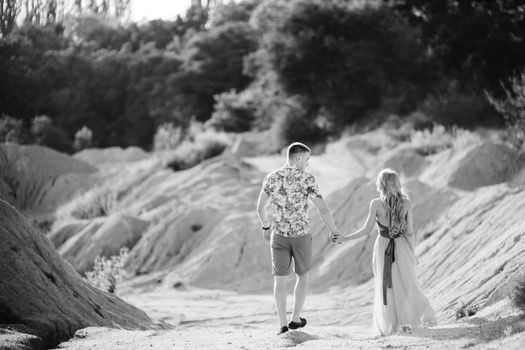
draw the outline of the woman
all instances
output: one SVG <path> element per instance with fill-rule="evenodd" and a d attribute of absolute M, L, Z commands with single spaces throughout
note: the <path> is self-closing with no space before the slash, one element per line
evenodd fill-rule
<path fill-rule="evenodd" d="M 374 245 L 372 261 L 375 286 L 374 309 L 373 313 L 375 330 L 378 335 L 386 335 L 397 332 L 399 328 L 404 331 L 409 331 L 413 327 L 418 327 L 422 321 L 432 325 L 436 323 L 434 312 L 426 296 L 422 292 L 416 277 L 415 267 L 416 261 L 414 250 L 416 242 L 413 227 L 412 208 L 408 197 L 396 172 L 390 169 L 385 169 L 380 172 L 376 184 L 380 197 L 371 201 L 367 221 L 361 229 L 347 236 L 343 236 L 340 240 L 345 241 L 359 238 L 368 234 L 376 222 L 378 226 L 378 234 Z"/>

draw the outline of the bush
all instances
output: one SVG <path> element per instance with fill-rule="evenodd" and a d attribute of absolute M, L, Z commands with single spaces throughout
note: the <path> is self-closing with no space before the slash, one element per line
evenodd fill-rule
<path fill-rule="evenodd" d="M 32 121 L 31 132 L 35 140 L 36 144 L 48 147 L 63 152 L 70 153 L 72 149 L 70 140 L 68 136 L 64 130 L 60 128 L 53 125 L 51 119 L 44 115 L 34 117 Z"/>
<path fill-rule="evenodd" d="M 182 141 L 184 136 L 183 131 L 181 127 L 176 127 L 171 123 L 165 123 L 159 126 L 154 136 L 154 151 L 169 150 L 175 149 L 179 146 Z"/>
<path fill-rule="evenodd" d="M 508 128 L 508 137 L 511 144 L 518 149 L 522 149 L 525 143 L 525 71 L 519 76 L 510 80 L 510 90 L 506 90 L 506 98 L 502 100 L 498 100 L 487 94 L 488 98 L 491 103 L 503 116 Z"/>
<path fill-rule="evenodd" d="M 188 140 L 182 142 L 171 157 L 167 165 L 175 171 L 187 169 L 192 167 L 207 159 L 220 155 L 226 148 L 230 146 L 231 142 L 228 136 L 224 133 L 220 133 L 209 130 L 198 132 L 190 130 Z"/>
<path fill-rule="evenodd" d="M 252 125 L 255 119 L 255 108 L 253 102 L 246 98 L 247 94 L 238 94 L 234 91 L 229 91 L 216 96 L 215 111 L 208 122 L 205 124 L 216 129 L 228 132 L 242 132 L 252 130 Z"/>
<path fill-rule="evenodd" d="M 440 125 L 435 125 L 432 130 L 427 129 L 419 131 L 416 131 L 412 134 L 410 143 L 412 147 L 414 147 L 418 153 L 425 156 L 437 153 L 445 149 L 452 147 L 453 143 L 453 136 L 447 132 L 444 126 Z"/>
<path fill-rule="evenodd" d="M 479 308 L 475 306 L 471 305 L 467 306 L 462 301 L 459 306 L 454 310 L 454 315 L 456 320 L 462 319 L 463 318 L 472 316 L 476 314 Z"/>
<path fill-rule="evenodd" d="M 437 123 L 447 126 L 451 126 L 455 125 L 464 128 L 471 129 L 477 126 L 499 126 L 501 122 L 494 108 L 485 96 L 476 94 L 471 92 L 465 92 L 459 91 L 453 88 L 442 94 L 429 97 L 421 106 L 421 111 Z"/>
<path fill-rule="evenodd" d="M 129 249 L 125 247 L 120 249 L 119 255 L 113 256 L 107 259 L 105 257 L 97 256 L 94 262 L 93 271 L 87 272 L 85 274 L 87 281 L 93 286 L 99 289 L 110 293 L 114 293 L 117 285 L 124 273 L 123 267 L 129 255 Z"/>
<path fill-rule="evenodd" d="M 7 142 L 13 143 L 20 144 L 26 143 L 28 136 L 23 126 L 23 121 L 19 119 L 14 118 L 7 115 L 3 115 L 0 119 L 0 143 Z"/>
<path fill-rule="evenodd" d="M 92 131 L 84 125 L 82 128 L 75 133 L 75 139 L 73 144 L 73 148 L 77 151 L 79 151 L 83 149 L 88 148 L 92 146 Z"/>
<path fill-rule="evenodd" d="M 116 190 L 105 185 L 104 187 L 92 189 L 79 197 L 76 198 L 61 210 L 69 211 L 71 216 L 76 219 L 93 219 L 99 217 L 107 216 L 113 212 L 117 205 L 117 195 Z"/>

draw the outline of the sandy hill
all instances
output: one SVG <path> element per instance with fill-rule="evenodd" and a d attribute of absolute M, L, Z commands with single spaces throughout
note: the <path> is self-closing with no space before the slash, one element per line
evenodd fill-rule
<path fill-rule="evenodd" d="M 67 155 L 42 146 L 26 145 L 21 146 L 13 144 L 1 144 L 0 149 L 0 197 L 25 212 L 36 214 L 54 211 L 58 206 L 70 200 L 76 195 L 92 187 L 95 183 L 97 168 L 82 161 L 76 160 Z"/>
<path fill-rule="evenodd" d="M 73 336 L 76 330 L 91 326 L 120 327 L 128 329 L 142 329 L 152 326 L 152 322 L 146 314 L 115 296 L 98 290 L 88 285 L 69 264 L 62 259 L 46 237 L 29 224 L 28 220 L 13 207 L 0 199 L 0 257 L 0 323 L 1 327 L 0 348 L 49 348 Z"/>
<path fill-rule="evenodd" d="M 309 171 L 315 175 L 342 232 L 350 233 L 365 222 L 369 201 L 376 196 L 375 179 L 379 170 L 390 166 L 400 172 L 412 199 L 417 237 L 418 273 L 422 285 L 438 313 L 439 320 L 449 322 L 455 309 L 462 304 L 477 308 L 488 317 L 499 317 L 509 311 L 508 299 L 519 276 L 524 273 L 525 259 L 524 226 L 520 214 L 525 204 L 525 190 L 519 185 L 524 173 L 517 153 L 503 144 L 488 139 L 457 140 L 430 155 L 417 144 L 407 142 L 388 129 L 378 129 L 366 134 L 347 137 L 327 146 L 324 154 L 312 156 Z M 125 287 L 136 291 L 179 291 L 194 287 L 226 290 L 244 293 L 271 293 L 269 244 L 261 238 L 255 207 L 264 174 L 284 164 L 282 156 L 242 157 L 227 152 L 188 170 L 173 172 L 153 158 L 124 162 L 106 170 L 107 180 L 60 209 L 50 238 L 62 256 L 80 273 L 90 269 L 96 255 L 115 255 L 123 245 L 131 249 L 127 267 L 131 275 Z M 360 240 L 334 247 L 327 240 L 327 232 L 316 212 L 312 209 L 312 231 L 314 238 L 314 265 L 312 273 L 312 289 L 316 292 L 336 291 L 337 298 L 350 300 L 340 312 L 348 323 L 368 317 L 372 301 L 371 254 L 375 232 Z"/>
<path fill-rule="evenodd" d="M 284 160 L 279 155 L 244 159 L 228 153 L 184 171 L 173 172 L 156 163 L 146 161 L 129 163 L 125 171 L 127 182 L 115 178 L 108 186 L 118 193 L 118 206 L 111 213 L 89 220 L 63 220 L 58 223 L 53 237 L 61 237 L 55 242 L 61 254 L 81 272 L 89 269 L 95 256 L 116 254 L 121 246 L 130 247 L 131 255 L 128 266 L 138 277 L 139 285 L 158 284 L 167 287 L 189 284 L 197 286 L 252 291 L 269 290 L 268 244 L 261 240 L 255 210 L 260 184 L 265 173 L 281 165 Z M 456 145 L 430 156 L 424 156 L 412 145 L 399 141 L 385 130 L 379 129 L 368 134 L 346 138 L 328 146 L 324 154 L 312 157 L 310 171 L 319 179 L 321 190 L 330 194 L 327 200 L 341 229 L 348 233 L 362 225 L 366 217 L 369 200 L 376 196 L 375 177 L 380 168 L 390 166 L 401 172 L 413 201 L 416 229 L 421 243 L 419 248 L 420 272 L 426 288 L 432 291 L 438 288 L 426 274 L 443 270 L 442 283 L 453 283 L 463 278 L 454 267 L 465 266 L 465 262 L 451 252 L 459 245 L 466 259 L 479 259 L 479 271 L 490 271 L 495 261 L 507 261 L 512 265 L 523 261 L 523 251 L 519 250 L 510 257 L 497 249 L 488 251 L 487 230 L 491 232 L 489 241 L 515 239 L 505 225 L 471 227 L 468 236 L 457 223 L 461 220 L 482 220 L 489 211 L 480 211 L 480 198 L 485 198 L 495 217 L 505 218 L 497 213 L 501 200 L 514 200 L 518 209 L 523 199 L 519 191 L 506 185 L 490 186 L 508 181 L 519 170 L 517 155 L 513 150 L 496 142 L 478 140 L 467 145 Z M 372 277 L 370 259 L 374 236 L 336 248 L 327 242 L 325 229 L 316 212 L 312 209 L 315 263 L 312 282 L 314 290 L 321 291 L 329 286 L 360 285 Z M 491 272 L 482 273 L 481 280 L 473 284 L 480 294 L 488 293 L 494 281 L 511 280 L 521 271 L 502 269 L 498 278 Z M 448 300 L 445 313 L 457 302 L 462 301 L 483 305 L 489 298 L 470 299 L 459 295 L 453 288 L 441 291 L 439 300 Z M 441 258 L 438 269 L 435 259 Z M 480 246 L 471 242 L 485 242 Z M 454 240 L 444 239 L 456 235 Z"/>

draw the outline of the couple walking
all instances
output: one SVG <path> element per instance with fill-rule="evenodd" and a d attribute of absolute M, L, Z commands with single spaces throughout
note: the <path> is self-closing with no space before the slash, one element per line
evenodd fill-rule
<path fill-rule="evenodd" d="M 371 200 L 367 221 L 361 229 L 349 235 L 343 235 L 335 225 L 332 215 L 319 191 L 316 179 L 305 171 L 309 161 L 310 149 L 302 143 L 292 143 L 287 149 L 287 164 L 267 175 L 264 179 L 257 206 L 257 210 L 262 226 L 264 238 L 270 241 L 272 262 L 272 271 L 274 278 L 274 296 L 280 323 L 278 334 L 304 327 L 308 321 L 300 316 L 306 298 L 309 274 L 312 260 L 312 243 L 308 215 L 309 198 L 313 202 L 329 231 L 329 239 L 336 244 L 368 235 L 377 222 L 378 234 L 374 245 L 372 261 L 375 285 L 373 321 L 376 335 L 385 335 L 419 326 L 423 322 L 435 324 L 434 312 L 428 300 L 419 287 L 415 271 L 415 240 L 412 213 L 410 202 L 401 184 L 397 173 L 389 169 L 383 170 L 379 175 L 377 181 L 378 198 Z M 292 263 L 293 257 L 296 279 L 292 319 L 287 323 L 286 302 L 287 295 L 286 282 Z M 268 204 L 272 205 L 272 221 L 267 211 Z"/>

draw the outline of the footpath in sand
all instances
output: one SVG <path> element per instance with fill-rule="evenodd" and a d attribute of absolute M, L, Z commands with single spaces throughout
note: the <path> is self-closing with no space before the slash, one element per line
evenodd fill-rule
<path fill-rule="evenodd" d="M 522 349 L 525 344 L 524 332 L 507 337 L 501 337 L 508 327 L 500 321 L 490 323 L 481 314 L 464 322 L 440 324 L 434 327 L 385 337 L 374 338 L 371 333 L 371 315 L 372 305 L 362 293 L 369 292 L 365 289 L 353 289 L 353 297 L 336 289 L 323 294 L 310 295 L 307 300 L 304 313 L 309 322 L 304 329 L 289 332 L 280 336 L 275 335 L 278 324 L 271 295 L 244 295 L 231 292 L 188 288 L 177 291 L 164 291 L 123 295 L 125 300 L 147 312 L 152 318 L 165 325 L 161 330 L 132 331 L 102 328 L 89 328 L 78 331 L 74 338 L 60 345 L 60 349 L 109 349 L 113 350 L 146 349 L 273 349 L 295 347 L 309 349 Z M 509 314 L 507 318 L 509 324 L 514 316 Z M 288 300 L 290 309 L 292 300 Z"/>

